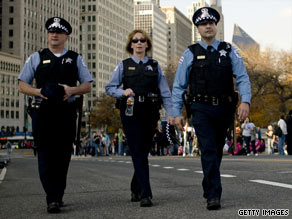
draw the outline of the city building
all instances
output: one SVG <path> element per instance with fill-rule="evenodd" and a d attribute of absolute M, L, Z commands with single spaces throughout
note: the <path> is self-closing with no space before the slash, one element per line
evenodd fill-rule
<path fill-rule="evenodd" d="M 79 52 L 79 0 L 65 0 L 61 1 L 53 0 L 2 0 L 0 3 L 0 44 L 1 58 L 6 65 L 13 66 L 17 65 L 17 71 L 15 71 L 16 67 L 11 70 L 4 71 L 1 76 L 5 81 L 9 79 L 10 83 L 15 82 L 16 84 L 6 85 L 5 91 L 7 94 L 9 88 L 12 95 L 9 97 L 5 97 L 5 109 L 1 104 L 1 109 L 4 113 L 5 121 L 8 126 L 14 126 L 14 129 L 28 127 L 31 131 L 31 124 L 24 119 L 26 115 L 24 104 L 24 95 L 19 95 L 15 79 L 17 77 L 21 70 L 20 66 L 22 66 L 29 56 L 34 52 L 47 47 L 47 31 L 45 27 L 45 23 L 49 17 L 59 16 L 68 20 L 72 27 L 73 31 L 69 38 L 66 48 Z M 15 91 L 15 95 L 13 95 L 13 91 Z M 14 100 L 14 108 L 12 105 Z M 1 122 L 3 121 L 1 115 Z M 14 98 L 20 98 L 17 100 Z"/>
<path fill-rule="evenodd" d="M 47 31 L 45 27 L 45 23 L 49 17 L 60 16 L 68 20 L 72 27 L 73 31 L 67 43 L 67 48 L 75 51 L 79 51 L 79 0 L 67 0 L 61 1 L 53 0 L 49 1 L 45 0 L 2 0 L 0 4 L 0 18 L 2 22 L 0 24 L 0 51 L 12 54 L 21 57 L 23 63 L 32 53 L 41 49 L 47 47 Z"/>
<path fill-rule="evenodd" d="M 181 12 L 175 7 L 173 6 L 169 6 L 171 7 L 163 7 L 159 8 L 166 14 L 166 22 L 168 27 L 168 31 L 167 36 L 168 37 L 167 44 L 167 55 L 168 63 L 178 63 L 179 58 L 180 58 L 184 51 L 192 42 L 192 22 Z"/>
<path fill-rule="evenodd" d="M 6 53 L 0 52 L 0 125 L 1 131 L 8 132 L 11 134 L 16 132 L 23 131 L 24 121 L 25 116 L 23 111 L 24 107 L 24 103 L 23 102 L 24 98 L 20 98 L 20 95 L 18 89 L 18 75 L 22 66 L 21 58 L 17 56 Z"/>
<path fill-rule="evenodd" d="M 240 51 L 243 50 L 250 48 L 255 49 L 259 51 L 260 47 L 258 43 L 242 29 L 239 25 L 235 24 L 234 25 L 234 29 L 232 39 L 232 44 L 236 49 Z"/>
<path fill-rule="evenodd" d="M 153 45 L 152 49 L 152 53 L 147 54 L 159 62 L 162 68 L 166 67 L 167 63 L 167 32 L 166 15 L 160 10 L 159 5 L 159 1 L 151 0 L 134 0 L 134 25 L 135 29 L 141 29 L 147 32 L 152 40 Z"/>
<path fill-rule="evenodd" d="M 200 0 L 196 2 L 193 2 L 191 6 L 188 7 L 188 17 L 192 22 L 192 19 L 194 12 L 198 9 L 202 7 L 211 7 L 215 9 L 219 12 L 220 16 L 220 20 L 217 25 L 217 32 L 216 39 L 220 41 L 224 41 L 224 17 L 222 13 L 222 9 L 221 0 L 211 0 L 211 5 L 210 5 L 205 1 L 207 0 Z M 193 23 L 192 25 L 192 43 L 196 43 L 200 41 L 201 39 L 201 37 L 195 25 Z"/>
<path fill-rule="evenodd" d="M 105 92 L 105 87 L 109 80 L 114 70 L 120 61 L 128 57 L 125 51 L 125 47 L 129 33 L 134 29 L 134 5 L 133 0 L 81 0 L 80 3 L 80 51 L 92 75 L 94 80 L 92 84 L 92 88 L 91 93 L 85 96 L 85 110 L 89 110 L 97 106 L 94 100 Z"/>

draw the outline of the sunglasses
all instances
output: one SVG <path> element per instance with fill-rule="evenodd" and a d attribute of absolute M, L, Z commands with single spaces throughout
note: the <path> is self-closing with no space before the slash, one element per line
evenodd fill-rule
<path fill-rule="evenodd" d="M 140 40 L 141 43 L 145 43 L 146 41 L 146 39 L 144 38 L 140 38 L 142 39 L 132 39 L 132 41 L 130 42 L 134 43 L 138 43 Z"/>

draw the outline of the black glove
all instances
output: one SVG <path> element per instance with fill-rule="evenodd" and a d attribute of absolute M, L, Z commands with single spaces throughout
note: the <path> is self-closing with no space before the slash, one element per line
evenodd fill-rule
<path fill-rule="evenodd" d="M 53 102 L 62 102 L 65 94 L 65 91 L 63 86 L 59 85 L 56 83 L 48 82 L 50 83 L 45 84 L 45 85 L 41 90 L 41 94 L 49 99 L 48 100 L 48 101 Z"/>

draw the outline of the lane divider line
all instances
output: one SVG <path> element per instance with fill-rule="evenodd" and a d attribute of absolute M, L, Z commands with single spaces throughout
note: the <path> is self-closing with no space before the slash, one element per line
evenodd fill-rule
<path fill-rule="evenodd" d="M 286 188 L 292 189 L 292 185 L 291 184 L 287 184 L 275 182 L 263 180 L 250 180 L 248 181 L 253 182 L 263 184 L 275 186 Z"/>
<path fill-rule="evenodd" d="M 166 169 L 173 169 L 175 167 L 171 167 L 167 166 L 162 168 Z"/>
<path fill-rule="evenodd" d="M 0 184 L 1 184 L 5 177 L 7 170 L 7 169 L 8 168 L 4 167 L 1 172 L 0 177 Z"/>

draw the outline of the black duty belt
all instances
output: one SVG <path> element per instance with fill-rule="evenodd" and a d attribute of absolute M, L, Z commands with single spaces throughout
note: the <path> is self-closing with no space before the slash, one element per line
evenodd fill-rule
<path fill-rule="evenodd" d="M 149 93 L 145 95 L 138 95 L 134 96 L 135 100 L 135 101 L 142 102 L 150 101 L 153 102 L 159 101 L 159 96 L 157 95 L 159 94 Z"/>
<path fill-rule="evenodd" d="M 201 103 L 213 105 L 215 106 L 220 105 L 231 103 L 232 103 L 233 99 L 231 95 L 214 96 L 208 95 L 204 95 L 198 94 L 192 97 L 192 102 L 196 102 Z"/>

